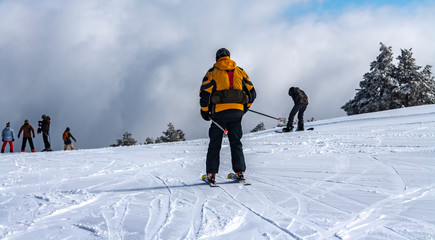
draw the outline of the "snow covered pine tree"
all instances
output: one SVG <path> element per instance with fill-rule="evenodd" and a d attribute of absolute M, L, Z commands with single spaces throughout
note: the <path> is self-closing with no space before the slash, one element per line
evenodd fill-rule
<path fill-rule="evenodd" d="M 349 115 L 379 111 L 404 107 L 435 103 L 435 84 L 434 79 L 431 75 L 431 66 L 427 65 L 421 72 L 417 71 L 422 67 L 416 65 L 411 50 L 402 50 L 402 55 L 398 57 L 399 64 L 396 68 L 393 63 L 393 56 L 391 47 L 387 47 L 381 42 L 380 52 L 381 52 L 375 61 L 370 64 L 370 72 L 364 74 L 363 79 L 360 83 L 360 87 L 353 100 L 348 101 L 342 108 Z"/>
<path fill-rule="evenodd" d="M 395 97 L 401 100 L 401 106 L 408 107 L 421 105 L 428 104 L 435 104 L 435 84 L 434 77 L 431 76 L 431 65 L 426 65 L 422 72 L 418 70 L 422 67 L 415 64 L 415 60 L 412 56 L 412 49 L 406 50 L 401 49 L 401 55 L 397 59 L 399 60 L 399 64 L 395 71 L 395 77 L 399 83 L 399 87 L 394 90 Z"/>

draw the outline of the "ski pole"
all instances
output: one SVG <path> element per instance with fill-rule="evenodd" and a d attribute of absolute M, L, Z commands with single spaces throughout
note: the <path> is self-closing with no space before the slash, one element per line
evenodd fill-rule
<path fill-rule="evenodd" d="M 278 122 L 282 122 L 282 118 L 277 118 L 266 114 L 262 113 L 249 109 L 248 110 L 250 111 L 257 114 L 271 118 L 280 121 Z"/>
<path fill-rule="evenodd" d="M 213 120 L 211 118 L 212 123 L 213 123 L 223 131 L 224 135 L 227 135 L 228 131 L 228 130 L 225 129 L 220 125 Z"/>

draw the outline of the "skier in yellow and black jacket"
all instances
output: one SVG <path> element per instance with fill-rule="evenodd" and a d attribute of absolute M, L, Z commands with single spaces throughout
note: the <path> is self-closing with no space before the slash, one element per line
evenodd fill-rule
<path fill-rule="evenodd" d="M 236 65 L 236 62 L 230 59 L 230 52 L 224 48 L 220 48 L 216 54 L 216 62 L 212 68 L 208 71 L 203 79 L 200 91 L 200 97 L 201 115 L 205 121 L 213 120 L 209 130 L 210 141 L 207 154 L 206 165 L 206 169 L 208 181 L 215 182 L 215 174 L 218 173 L 220 160 L 220 152 L 223 135 L 222 127 L 227 130 L 230 143 L 232 163 L 233 169 L 239 179 L 244 179 L 244 174 L 246 167 L 241 140 L 243 134 L 242 130 L 241 121 L 244 114 L 252 104 L 256 97 L 256 92 L 254 87 L 248 76 L 244 70 Z"/>

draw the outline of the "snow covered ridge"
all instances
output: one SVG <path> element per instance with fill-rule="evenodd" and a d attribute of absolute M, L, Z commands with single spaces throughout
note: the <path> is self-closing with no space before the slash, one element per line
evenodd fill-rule
<path fill-rule="evenodd" d="M 314 131 L 286 133 L 275 133 L 273 129 L 245 135 L 243 141 L 247 168 L 246 177 L 252 185 L 248 186 L 231 182 L 225 177 L 231 170 L 228 141 L 224 143 L 221 153 L 221 168 L 216 180 L 221 187 L 211 188 L 200 179 L 204 171 L 208 139 L 183 142 L 138 146 L 62 152 L 0 154 L 0 239 L 435 239 L 435 105 L 422 106 L 307 123 L 307 127 L 315 127 Z"/>

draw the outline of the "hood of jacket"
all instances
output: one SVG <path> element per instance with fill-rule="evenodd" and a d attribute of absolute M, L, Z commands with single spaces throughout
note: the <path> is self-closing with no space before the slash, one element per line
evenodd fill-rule
<path fill-rule="evenodd" d="M 213 66 L 219 69 L 226 71 L 227 70 L 234 70 L 237 66 L 235 62 L 228 57 L 223 57 L 219 59 L 218 60 Z"/>

